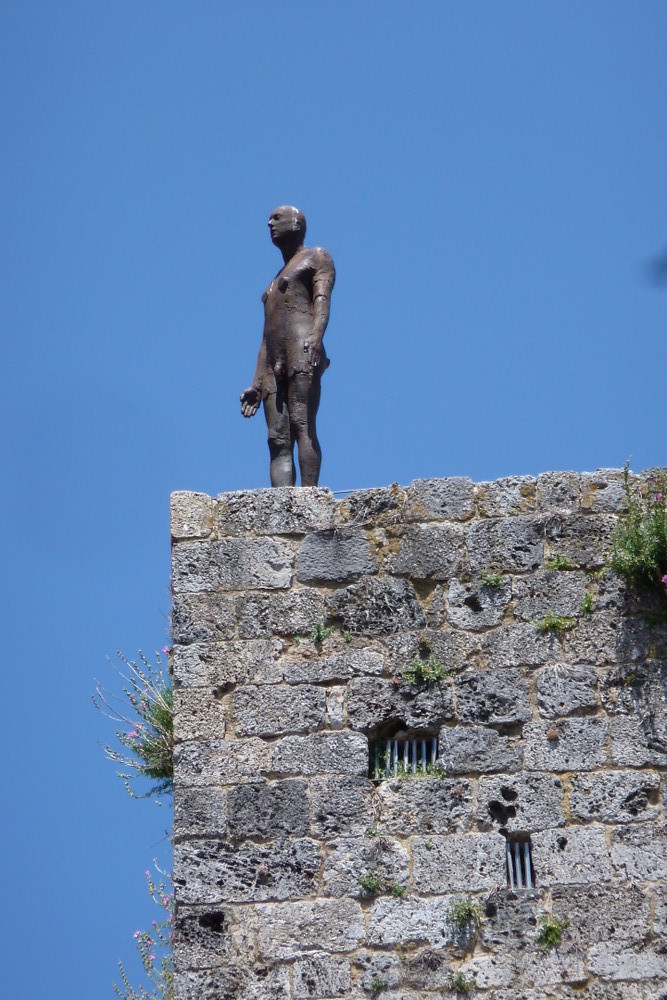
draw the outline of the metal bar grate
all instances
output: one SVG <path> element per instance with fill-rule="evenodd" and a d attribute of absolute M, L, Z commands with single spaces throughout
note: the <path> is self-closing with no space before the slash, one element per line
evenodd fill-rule
<path fill-rule="evenodd" d="M 530 889 L 535 888 L 535 875 L 532 860 L 530 840 L 508 840 L 506 842 L 506 859 L 508 886 L 512 889 Z"/>
<path fill-rule="evenodd" d="M 396 738 L 377 741 L 372 747 L 370 756 L 371 762 L 370 776 L 375 779 L 385 779 L 407 775 L 430 774 L 438 773 L 438 737 L 428 737 L 426 738 L 410 738 L 400 739 Z"/>

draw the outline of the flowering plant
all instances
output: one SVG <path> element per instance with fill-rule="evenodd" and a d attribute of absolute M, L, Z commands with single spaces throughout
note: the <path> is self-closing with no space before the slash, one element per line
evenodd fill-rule
<path fill-rule="evenodd" d="M 667 595 L 667 476 L 659 477 L 650 482 L 647 497 L 631 489 L 627 463 L 625 469 L 625 487 L 628 510 L 625 516 L 616 527 L 612 537 L 610 561 L 611 568 L 636 586 L 652 588 L 662 587 Z"/>
<path fill-rule="evenodd" d="M 120 750 L 107 745 L 105 749 L 107 756 L 120 764 L 124 770 L 118 772 L 132 797 L 144 797 L 173 791 L 173 687 L 170 673 L 163 670 L 161 655 L 156 653 L 154 666 L 139 650 L 138 661 L 130 661 L 119 651 L 122 667 L 116 668 L 124 683 L 121 696 L 112 694 L 97 681 L 93 702 L 98 709 L 115 723 L 123 727 L 116 730 L 116 737 L 121 746 Z M 147 778 L 153 783 L 147 792 L 138 795 L 131 783 L 137 776 Z M 168 653 L 169 649 L 165 648 L 162 653 Z"/>
<path fill-rule="evenodd" d="M 122 962 L 118 963 L 123 987 L 114 984 L 114 991 L 121 1000 L 174 1000 L 174 972 L 172 939 L 173 931 L 174 897 L 170 877 L 158 869 L 162 877 L 158 883 L 153 880 L 149 871 L 145 872 L 148 888 L 153 901 L 167 913 L 161 919 L 153 922 L 151 931 L 137 930 L 134 934 L 144 970 L 151 986 L 151 992 L 142 986 L 137 989 L 131 985 Z"/>

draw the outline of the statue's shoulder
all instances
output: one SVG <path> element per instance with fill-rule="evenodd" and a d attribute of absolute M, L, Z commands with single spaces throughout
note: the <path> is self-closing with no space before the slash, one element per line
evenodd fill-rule
<path fill-rule="evenodd" d="M 334 268 L 333 259 L 326 249 L 319 247 L 314 247 L 308 251 L 310 258 L 315 266 L 319 267 Z"/>

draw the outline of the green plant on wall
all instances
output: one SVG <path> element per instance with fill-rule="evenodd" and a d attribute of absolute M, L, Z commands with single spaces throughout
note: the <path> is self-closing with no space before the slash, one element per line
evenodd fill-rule
<path fill-rule="evenodd" d="M 574 568 L 573 564 L 568 557 L 561 553 L 556 553 L 547 561 L 547 568 L 554 570 L 569 570 Z"/>
<path fill-rule="evenodd" d="M 552 612 L 548 612 L 543 618 L 535 623 L 537 630 L 542 633 L 554 633 L 559 634 L 576 626 L 576 619 L 569 617 L 556 615 Z"/>
<path fill-rule="evenodd" d="M 425 660 L 417 657 L 413 659 L 408 669 L 403 673 L 403 679 L 409 683 L 413 684 L 422 683 L 431 684 L 445 679 L 452 675 L 435 657 L 431 656 Z"/>
<path fill-rule="evenodd" d="M 466 977 L 463 973 L 460 971 L 450 977 L 448 988 L 451 991 L 464 995 L 470 993 L 474 988 L 474 983 Z"/>
<path fill-rule="evenodd" d="M 146 871 L 147 884 L 152 899 L 161 909 L 161 918 L 153 922 L 151 931 L 138 930 L 133 933 L 144 971 L 151 987 L 150 992 L 142 986 L 135 988 L 130 982 L 122 961 L 118 963 L 122 985 L 113 984 L 114 993 L 123 1000 L 173 1000 L 174 996 L 173 930 L 174 896 L 170 877 L 160 873 L 164 877 L 157 883 L 152 879 L 150 872 Z"/>
<path fill-rule="evenodd" d="M 560 944 L 564 930 L 568 927 L 570 922 L 568 918 L 558 919 L 545 915 L 541 917 L 535 941 L 543 951 L 553 947 L 557 947 Z"/>
<path fill-rule="evenodd" d="M 134 797 L 146 797 L 173 791 L 173 688 L 169 670 L 164 670 L 161 656 L 156 652 L 154 665 L 139 651 L 137 661 L 130 661 L 119 650 L 118 655 L 122 666 L 116 669 L 124 684 L 121 695 L 114 695 L 98 682 L 93 700 L 96 707 L 117 725 L 116 736 L 122 750 L 106 745 L 105 750 L 108 757 L 121 765 L 123 770 L 117 773 L 123 779 L 128 792 Z M 137 778 L 148 780 L 149 788 L 140 794 L 132 787 Z"/>
<path fill-rule="evenodd" d="M 460 899 L 454 900 L 448 908 L 447 915 L 450 921 L 456 926 L 458 930 L 463 930 L 471 924 L 475 926 L 479 923 L 479 910 L 472 897 L 467 896 Z"/>
<path fill-rule="evenodd" d="M 488 587 L 494 589 L 502 589 L 505 579 L 502 575 L 485 570 L 480 573 L 480 582 L 482 586 Z"/>
<path fill-rule="evenodd" d="M 615 528 L 612 538 L 609 564 L 614 571 L 634 586 L 656 590 L 667 595 L 667 477 L 661 476 L 650 482 L 647 497 L 642 496 L 639 489 L 631 489 L 628 465 L 626 464 L 624 481 L 627 505 L 627 512 Z"/>

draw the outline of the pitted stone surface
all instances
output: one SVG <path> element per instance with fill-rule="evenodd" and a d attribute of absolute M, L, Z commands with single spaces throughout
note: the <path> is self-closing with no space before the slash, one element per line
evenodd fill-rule
<path fill-rule="evenodd" d="M 322 727 L 326 709 L 326 694 L 324 689 L 310 685 L 289 686 L 285 685 L 257 686 L 240 686 L 233 692 L 231 706 L 231 719 L 234 724 L 237 737 L 258 735 L 263 736 L 284 735 L 290 733 L 311 732 Z"/>
<path fill-rule="evenodd" d="M 449 584 L 448 601 L 448 620 L 451 625 L 458 628 L 479 631 L 498 625 L 502 622 L 511 597 L 511 584 L 507 580 L 498 588 L 475 584 L 465 584 L 454 578 Z"/>
<path fill-rule="evenodd" d="M 633 591 L 605 566 L 612 529 L 627 506 L 622 469 L 587 474 L 549 473 L 477 484 L 465 479 L 431 480 L 353 493 L 338 501 L 328 490 L 286 488 L 221 495 L 175 494 L 172 503 L 174 570 L 171 667 L 175 686 L 175 1000 L 441 1000 L 458 970 L 473 984 L 476 996 L 507 1000 L 667 1000 L 663 939 L 667 925 L 667 712 L 667 627 L 662 594 Z M 440 766 L 434 774 L 378 780 L 369 771 L 369 741 L 437 736 Z M 530 839 L 536 889 L 511 890 L 506 869 L 506 838 Z M 535 938 L 543 916 L 570 920 L 557 948 L 541 949 Z M 436 684 L 405 681 L 416 660 L 446 673 Z M 547 612 L 573 618 L 572 628 L 544 634 L 536 627 Z M 457 928 L 453 910 L 470 902 L 479 916 Z M 573 568 L 549 569 L 554 556 L 565 556 Z M 648 489 L 648 476 L 630 478 L 634 487 Z"/>
<path fill-rule="evenodd" d="M 376 678 L 352 678 L 348 686 L 348 721 L 351 728 L 367 731 L 375 729 L 387 722 L 398 722 L 410 729 L 437 729 L 441 723 L 454 717 L 454 711 L 451 685 L 444 681 L 427 684 L 410 684 L 402 680 L 398 682 Z"/>
<path fill-rule="evenodd" d="M 575 775 L 571 780 L 570 806 L 574 816 L 581 820 L 600 820 L 612 824 L 633 822 L 638 819 L 647 820 L 655 817 L 659 809 L 659 797 L 660 777 L 656 772 L 609 771 L 608 772 L 580 775 Z"/>
<path fill-rule="evenodd" d="M 456 678 L 456 694 L 457 712 L 460 722 L 495 725 L 525 722 L 532 717 L 528 688 L 517 669 L 490 670 L 480 671 L 473 668 L 466 671 Z"/>
<path fill-rule="evenodd" d="M 579 666 L 571 667 L 565 664 L 559 663 L 546 666 L 536 674 L 537 700 L 541 715 L 545 718 L 556 718 L 587 710 L 592 711 L 598 708 L 597 683 L 597 676 L 593 667 Z"/>
<path fill-rule="evenodd" d="M 324 532 L 316 532 L 305 537 L 298 550 L 297 579 L 303 583 L 329 582 L 346 583 L 366 574 L 377 572 L 377 558 L 373 552 L 368 540 L 362 531 L 334 529 Z"/>
<path fill-rule="evenodd" d="M 560 827 L 565 823 L 564 800 L 564 789 L 561 780 L 553 775 L 536 772 L 518 775 L 506 775 L 480 778 L 478 815 L 480 826 L 492 829 L 505 830 L 510 834 L 529 834 L 538 830 Z"/>
<path fill-rule="evenodd" d="M 408 528 L 400 540 L 397 554 L 389 554 L 385 562 L 385 570 L 390 573 L 418 580 L 445 580 L 458 573 L 464 564 L 465 552 L 463 529 L 455 525 L 443 524 L 426 524 Z"/>

